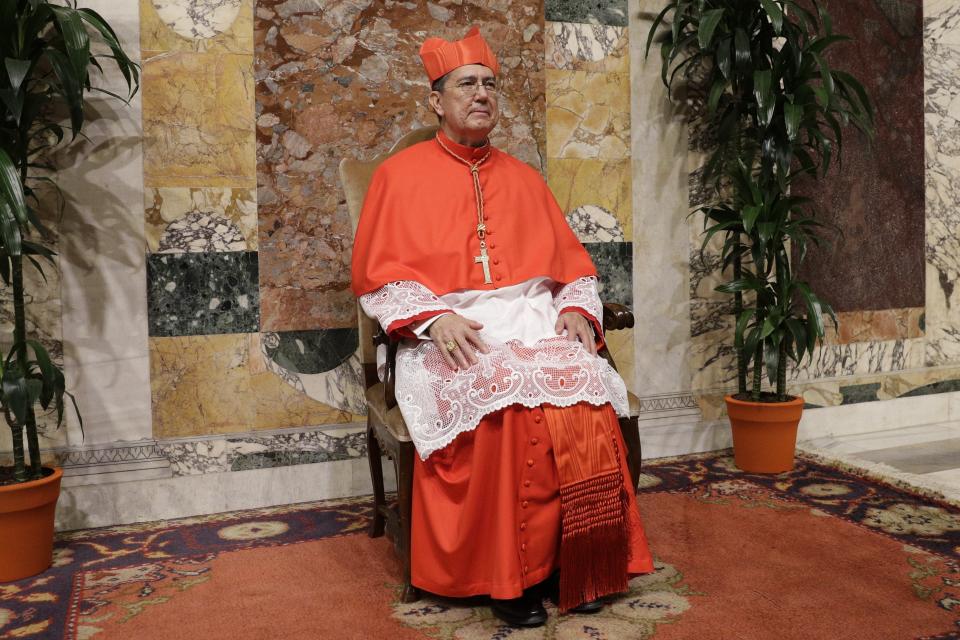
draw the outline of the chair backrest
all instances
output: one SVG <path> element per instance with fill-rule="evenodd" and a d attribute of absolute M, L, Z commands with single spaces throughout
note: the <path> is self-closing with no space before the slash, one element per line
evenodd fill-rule
<path fill-rule="evenodd" d="M 414 130 L 404 135 L 386 152 L 366 161 L 349 158 L 342 159 L 339 166 L 339 174 L 344 191 L 354 233 L 356 232 L 366 192 L 375 169 L 386 159 L 396 153 L 414 144 L 431 139 L 436 135 L 438 126 L 429 126 Z M 373 337 L 376 332 L 376 322 L 365 315 L 357 304 L 360 352 L 361 360 L 369 374 L 371 364 L 375 370 L 376 357 Z M 368 374 L 368 387 L 370 383 Z"/>

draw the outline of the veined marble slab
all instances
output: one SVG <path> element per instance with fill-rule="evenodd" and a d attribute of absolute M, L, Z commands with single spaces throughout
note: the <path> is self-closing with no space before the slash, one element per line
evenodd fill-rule
<path fill-rule="evenodd" d="M 576 70 L 609 71 L 624 71 L 629 63 L 627 29 L 621 26 L 548 21 L 545 26 L 546 68 Z"/>
<path fill-rule="evenodd" d="M 160 18 L 168 27 L 181 36 L 191 39 L 201 39 L 210 38 L 228 30 L 238 15 L 243 0 L 151 0 Z"/>
<path fill-rule="evenodd" d="M 366 457 L 365 427 L 361 425 L 346 425 L 339 427 L 325 427 L 321 430 L 287 430 L 264 434 L 240 434 L 233 436 L 183 439 L 160 441 L 158 447 L 168 459 L 174 475 L 194 475 L 228 471 L 240 471 L 257 468 L 268 468 Z"/>
<path fill-rule="evenodd" d="M 960 6 L 953 0 L 923 0 L 924 26 L 924 37 L 926 41 L 935 42 L 941 44 L 947 44 L 960 45 Z"/>
<path fill-rule="evenodd" d="M 137 482 L 122 482 L 98 485 L 64 486 L 57 507 L 56 526 L 59 531 L 168 519 L 368 494 L 372 492 L 367 461 L 359 458 L 314 464 L 258 469 L 232 473 L 181 476 Z M 387 473 L 385 480 L 388 492 L 395 488 L 392 473 Z"/>
<path fill-rule="evenodd" d="M 843 454 L 856 454 L 883 449 L 892 448 L 951 439 L 960 438 L 960 422 L 950 422 L 920 425 L 873 431 L 863 433 L 827 436 L 803 440 L 802 445 L 828 452 L 835 452 Z M 956 464 L 960 468 L 960 458 Z"/>

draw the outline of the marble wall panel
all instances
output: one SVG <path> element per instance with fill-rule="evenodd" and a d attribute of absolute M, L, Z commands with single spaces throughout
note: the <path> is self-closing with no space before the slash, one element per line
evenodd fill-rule
<path fill-rule="evenodd" d="M 547 183 L 575 231 L 587 233 L 598 231 L 593 226 L 609 229 L 612 234 L 616 234 L 615 228 L 619 227 L 625 239 L 629 240 L 633 233 L 633 221 L 631 195 L 631 164 L 629 160 L 610 162 L 588 159 L 556 158 L 548 157 L 547 162 Z M 616 218 L 616 226 L 609 224 L 600 212 L 608 212 Z M 594 218 L 594 225 L 582 219 L 585 215 Z M 601 211 L 591 212 L 589 207 L 596 207 Z M 591 241 L 589 237 L 582 237 L 581 241 Z"/>
<path fill-rule="evenodd" d="M 861 313 L 841 313 L 841 335 L 831 334 L 822 348 L 817 349 L 811 362 L 792 368 L 788 378 L 797 383 L 825 378 L 850 377 L 844 384 L 858 384 L 863 375 L 897 374 L 960 361 L 960 313 L 953 283 L 960 274 L 960 244 L 956 239 L 956 195 L 960 181 L 956 168 L 956 145 L 949 142 L 956 137 L 955 97 L 960 89 L 960 58 L 950 46 L 938 43 L 954 31 L 952 6 L 930 2 L 925 4 L 925 36 L 924 50 L 926 151 L 925 200 L 926 269 L 924 307 L 905 307 Z M 727 388 L 735 381 L 732 342 L 731 300 L 711 291 L 720 281 L 716 247 L 710 246 L 702 259 L 697 251 L 691 251 L 691 358 L 693 388 L 703 390 Z M 690 208 L 702 202 L 705 195 L 697 186 L 697 170 L 703 158 L 701 138 L 695 125 L 690 138 Z M 696 219 L 690 222 L 690 246 L 699 247 L 702 220 Z M 914 3 L 904 6 L 903 17 L 916 16 Z M 837 386 L 834 399 L 842 397 Z M 908 68 L 897 73 L 911 73 Z"/>
<path fill-rule="evenodd" d="M 850 126 L 844 127 L 842 163 L 834 164 L 826 178 L 800 177 L 793 183 L 793 192 L 812 199 L 811 208 L 828 227 L 821 231 L 832 243 L 809 247 L 808 258 L 797 266 L 800 276 L 837 311 L 877 310 L 924 306 L 924 220 L 923 37 L 921 0 L 900 0 L 894 4 L 883 0 L 825 0 L 820 4 L 832 15 L 834 31 L 852 39 L 832 46 L 825 54 L 830 65 L 855 75 L 863 84 L 875 107 L 875 138 L 869 139 Z"/>
<path fill-rule="evenodd" d="M 629 72 L 629 40 L 626 27 L 597 24 L 586 24 L 548 21 L 545 25 L 545 43 L 546 67 L 554 69 L 607 72 Z"/>
<path fill-rule="evenodd" d="M 309 397 L 330 406 L 359 415 L 367 413 L 362 368 L 357 354 L 358 338 L 357 329 L 330 329 L 326 330 L 288 332 L 269 332 L 261 335 L 261 356 L 265 367 L 295 389 Z"/>
<path fill-rule="evenodd" d="M 543 4 L 532 0 L 469 1 L 444 5 L 425 2 L 383 3 L 370 0 L 303 1 L 259 1 L 255 16 L 258 188 L 260 232 L 262 324 L 268 332 L 348 327 L 356 324 L 356 306 L 349 289 L 352 232 L 336 170 L 341 157 L 370 157 L 389 148 L 396 139 L 413 128 L 435 123 L 424 102 L 429 89 L 416 52 L 427 35 L 460 39 L 471 24 L 478 24 L 500 59 L 504 85 L 500 124 L 492 137 L 495 145 L 542 169 L 544 90 Z"/>
<path fill-rule="evenodd" d="M 628 22 L 628 0 L 544 0 L 546 19 L 552 21 L 578 23 L 589 23 L 622 26 L 626 26 Z"/>
<path fill-rule="evenodd" d="M 149 187 L 254 187 L 256 172 L 255 140 L 253 127 L 254 105 L 252 56 L 248 54 L 175 52 L 156 54 L 144 62 L 142 76 L 145 185 Z"/>
<path fill-rule="evenodd" d="M 147 257 L 147 272 L 150 336 L 200 335 L 228 333 L 246 333 L 259 330 L 259 299 L 257 254 L 252 252 L 218 252 L 210 253 L 154 254 Z"/>
<path fill-rule="evenodd" d="M 546 97 L 548 126 L 547 131 L 547 153 L 550 158 L 585 158 L 607 161 L 623 160 L 629 158 L 630 138 L 629 74 L 625 73 L 575 71 L 546 69 L 547 90 Z"/>
<path fill-rule="evenodd" d="M 584 246 L 590 255 L 597 269 L 599 278 L 599 295 L 604 302 L 612 302 L 632 308 L 633 302 L 632 279 L 632 244 L 628 242 L 585 242 Z"/>
<path fill-rule="evenodd" d="M 254 0 L 140 0 L 141 48 L 147 52 L 180 51 L 246 53 L 253 53 L 252 26 Z"/>
<path fill-rule="evenodd" d="M 854 342 L 862 342 L 892 340 L 900 338 L 921 338 L 924 334 L 924 307 L 889 309 L 873 311 L 840 312 L 836 314 L 839 326 L 839 331 L 834 327 L 832 322 L 828 323 L 824 343 L 835 344 L 846 344 Z"/>
<path fill-rule="evenodd" d="M 924 0 L 923 5 L 924 39 L 926 43 L 960 46 L 960 6 L 953 0 Z"/>
<path fill-rule="evenodd" d="M 230 334 L 203 336 L 157 337 L 150 338 L 154 433 L 157 438 L 173 438 L 191 435 L 214 434 L 349 422 L 353 420 L 353 415 L 317 402 L 286 383 L 268 369 L 261 354 L 259 334 Z"/>
<path fill-rule="evenodd" d="M 638 396 L 651 398 L 652 405 L 695 411 L 691 397 L 689 266 L 688 197 L 688 125 L 682 100 L 670 101 L 660 78 L 660 58 L 655 54 L 646 59 L 643 50 L 653 18 L 664 5 L 660 0 L 629 0 L 630 73 L 631 77 L 632 209 L 635 222 L 632 227 L 636 335 L 635 355 Z"/>
<path fill-rule="evenodd" d="M 960 209 L 956 206 L 960 199 L 960 110 L 957 97 L 960 93 L 960 44 L 956 43 L 960 29 L 957 23 L 957 8 L 953 3 L 927 2 L 925 6 L 924 70 L 925 74 L 925 129 L 926 271 L 926 327 L 927 335 L 926 366 L 938 366 L 960 362 L 960 290 L 955 286 L 960 276 L 960 236 L 955 232 L 960 226 Z"/>
<path fill-rule="evenodd" d="M 254 189 L 211 187 L 205 188 L 173 187 L 146 188 L 144 195 L 147 241 L 147 252 L 152 253 L 169 253 L 223 251 L 257 251 L 257 212 L 256 193 Z"/>
<path fill-rule="evenodd" d="M 625 242 L 625 234 L 617 218 L 611 211 L 596 205 L 582 205 L 568 212 L 566 216 L 568 224 L 582 243 L 593 242 Z"/>
<path fill-rule="evenodd" d="M 252 334 L 249 338 L 249 367 L 251 379 L 251 391 L 255 396 L 255 428 L 260 429 L 284 429 L 297 426 L 338 425 L 365 421 L 366 406 L 359 363 L 355 354 L 334 369 L 317 373 L 298 373 L 300 386 L 290 384 L 289 380 L 279 372 L 274 360 L 266 356 L 266 348 L 271 334 Z M 287 375 L 293 370 L 284 370 Z"/>
<path fill-rule="evenodd" d="M 64 416 L 69 428 L 60 430 L 51 446 L 89 446 L 117 441 L 135 441 L 150 437 L 151 431 L 143 218 L 140 212 L 143 201 L 141 91 L 127 104 L 104 94 L 90 93 L 88 117 L 84 127 L 85 138 L 67 147 L 54 161 L 58 169 L 57 182 L 68 198 L 60 226 L 59 259 L 65 376 L 68 390 L 73 391 L 83 416 L 83 432 L 71 410 Z M 140 62 L 138 3 L 109 0 L 84 0 L 80 5 L 95 10 L 111 24 L 132 60 Z M 104 59 L 104 74 L 96 80 L 100 87 L 125 95 L 126 85 L 119 73 Z"/>

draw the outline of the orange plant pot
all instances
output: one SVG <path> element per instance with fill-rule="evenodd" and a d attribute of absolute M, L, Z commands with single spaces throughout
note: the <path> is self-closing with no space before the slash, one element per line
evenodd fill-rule
<path fill-rule="evenodd" d="M 0 583 L 17 580 L 38 574 L 50 567 L 52 560 L 55 509 L 60 492 L 62 469 L 54 468 L 53 473 L 38 480 L 0 487 Z"/>
<path fill-rule="evenodd" d="M 735 465 L 743 471 L 758 473 L 778 473 L 788 471 L 793 468 L 797 432 L 803 409 L 804 401 L 799 397 L 780 403 L 764 403 L 738 400 L 728 395 L 725 399 L 731 424 L 733 438 Z"/>

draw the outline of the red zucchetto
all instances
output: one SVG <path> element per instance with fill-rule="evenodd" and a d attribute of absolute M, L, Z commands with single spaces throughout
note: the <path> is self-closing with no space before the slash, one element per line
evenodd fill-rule
<path fill-rule="evenodd" d="M 452 42 L 436 37 L 428 38 L 421 46 L 419 54 L 431 83 L 455 69 L 468 64 L 480 64 L 489 68 L 497 75 L 499 67 L 494 53 L 480 33 L 478 28 L 474 25 L 463 39 Z"/>

